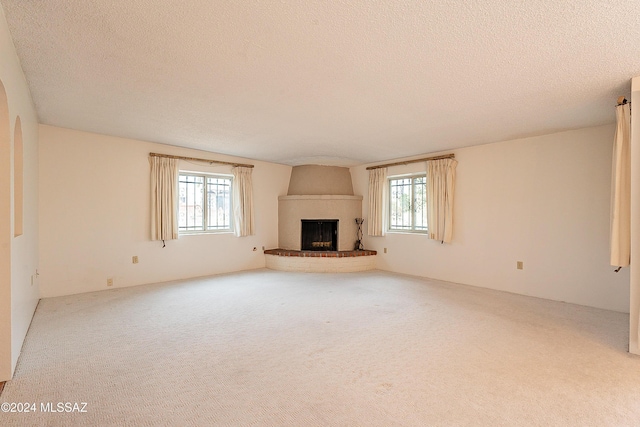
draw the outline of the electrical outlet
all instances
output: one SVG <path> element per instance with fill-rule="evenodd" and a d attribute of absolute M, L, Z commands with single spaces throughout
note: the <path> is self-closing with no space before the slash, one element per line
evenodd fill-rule
<path fill-rule="evenodd" d="M 138 256 L 133 256 L 132 258 L 132 262 L 133 264 L 137 264 L 139 261 Z"/>
<path fill-rule="evenodd" d="M 523 261 L 517 261 L 517 269 L 522 270 L 523 270 Z"/>
<path fill-rule="evenodd" d="M 108 278 L 107 281 L 107 286 L 113 286 L 113 278 Z"/>
<path fill-rule="evenodd" d="M 386 255 L 387 251 L 387 248 L 384 248 L 384 252 Z"/>

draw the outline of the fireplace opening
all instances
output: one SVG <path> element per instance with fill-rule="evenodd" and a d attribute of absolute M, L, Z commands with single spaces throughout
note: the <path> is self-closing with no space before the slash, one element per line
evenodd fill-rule
<path fill-rule="evenodd" d="M 301 238 L 301 250 L 322 251 L 337 251 L 338 235 L 338 220 L 329 220 L 325 219 L 321 220 L 308 220 L 302 219 Z"/>

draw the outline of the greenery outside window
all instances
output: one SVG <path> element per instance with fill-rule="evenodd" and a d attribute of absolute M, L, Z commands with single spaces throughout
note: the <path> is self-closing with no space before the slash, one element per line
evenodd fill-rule
<path fill-rule="evenodd" d="M 394 177 L 389 178 L 389 225 L 388 230 L 392 232 L 410 232 L 427 233 L 426 192 L 426 174 L 410 176 Z"/>
<path fill-rule="evenodd" d="M 233 231 L 232 208 L 232 176 L 184 172 L 180 171 L 178 182 L 178 229 L 180 233 L 194 233 L 229 232 Z"/>

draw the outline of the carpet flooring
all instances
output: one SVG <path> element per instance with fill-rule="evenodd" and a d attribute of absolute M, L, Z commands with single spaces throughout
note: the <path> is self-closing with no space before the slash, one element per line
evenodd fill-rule
<path fill-rule="evenodd" d="M 14 379 L 6 384 L 0 403 L 34 403 L 31 413 L 0 413 L 1 426 L 499 426 L 636 426 L 640 424 L 640 359 L 627 353 L 628 315 L 620 313 L 378 271 L 338 274 L 285 273 L 265 269 L 207 278 L 110 290 L 41 300 L 23 348 Z"/>

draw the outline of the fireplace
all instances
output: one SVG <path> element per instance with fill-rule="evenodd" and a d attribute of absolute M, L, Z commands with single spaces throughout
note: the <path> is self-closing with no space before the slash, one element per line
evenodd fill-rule
<path fill-rule="evenodd" d="M 338 219 L 325 219 L 317 220 L 301 219 L 301 250 L 320 251 L 338 251 Z"/>
<path fill-rule="evenodd" d="M 278 196 L 278 249 L 298 251 L 304 251 L 306 255 L 318 255 L 328 257 L 330 252 L 352 251 L 357 239 L 357 225 L 353 218 L 362 218 L 362 196 L 354 195 L 350 172 L 348 168 L 316 165 L 300 165 L 292 168 L 287 195 Z M 307 234 L 307 226 L 310 233 L 316 233 L 316 228 L 320 227 L 321 237 L 302 237 L 303 230 Z M 324 229 L 325 225 L 318 225 L 318 223 L 337 223 L 333 225 L 326 225 L 329 229 Z M 305 225 L 306 220 L 310 223 Z"/>

